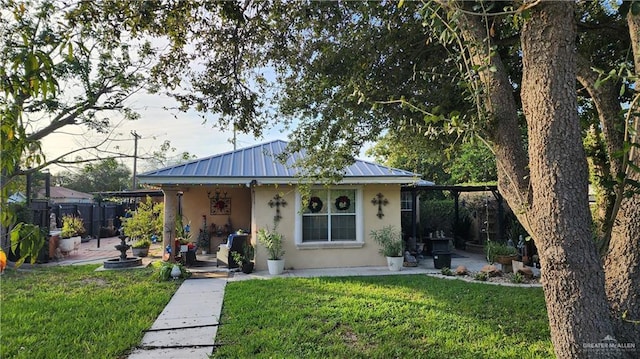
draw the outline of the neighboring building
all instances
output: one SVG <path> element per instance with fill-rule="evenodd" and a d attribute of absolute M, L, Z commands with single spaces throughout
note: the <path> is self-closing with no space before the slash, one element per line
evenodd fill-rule
<path fill-rule="evenodd" d="M 50 189 L 50 201 L 52 204 L 73 203 L 94 203 L 93 195 L 74 190 L 59 186 L 51 186 Z M 39 198 L 45 198 L 45 189 L 38 191 Z"/>
<path fill-rule="evenodd" d="M 287 143 L 278 140 L 138 175 L 139 182 L 160 187 L 165 195 L 165 223 L 172 223 L 180 210 L 194 232 L 193 241 L 197 241 L 198 229 L 212 224 L 222 233 L 244 229 L 250 232 L 252 244 L 256 244 L 256 233 L 259 228 L 273 228 L 277 218 L 277 230 L 285 236 L 285 260 L 287 268 L 316 268 L 370 266 L 384 266 L 387 260 L 378 253 L 379 246 L 369 238 L 370 231 L 390 225 L 401 228 L 401 185 L 415 182 L 419 176 L 413 173 L 359 160 L 345 170 L 343 179 L 340 184 L 328 187 L 321 185 L 312 187 L 310 205 L 303 207 L 295 163 L 303 154 L 290 155 L 285 166 L 275 158 L 284 151 Z M 266 251 L 257 244 L 256 269 L 266 269 Z M 175 238 L 174 226 L 166 225 L 165 242 Z M 209 243 L 213 252 L 224 239 L 223 235 Z"/>

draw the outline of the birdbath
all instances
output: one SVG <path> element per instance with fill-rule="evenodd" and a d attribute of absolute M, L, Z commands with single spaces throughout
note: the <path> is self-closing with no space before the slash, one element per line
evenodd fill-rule
<path fill-rule="evenodd" d="M 107 260 L 103 262 L 104 268 L 106 269 L 110 269 L 127 268 L 141 266 L 142 264 L 142 259 L 139 257 L 127 257 L 127 251 L 131 246 L 126 243 L 126 236 L 120 235 L 119 237 L 122 242 L 114 247 L 121 252 L 120 256 L 117 258 Z"/>

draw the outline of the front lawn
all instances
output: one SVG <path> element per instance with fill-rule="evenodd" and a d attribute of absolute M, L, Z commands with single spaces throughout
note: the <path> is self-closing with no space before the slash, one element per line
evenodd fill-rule
<path fill-rule="evenodd" d="M 40 268 L 28 271 L 7 270 L 0 278 L 0 319 L 1 333 L 0 358 L 121 358 L 132 348 L 139 345 L 145 330 L 149 328 L 166 305 L 181 282 L 158 282 L 152 269 L 95 272 L 96 265 Z"/>
<path fill-rule="evenodd" d="M 541 288 L 517 288 L 434 278 L 422 275 L 402 275 L 398 276 L 332 278 L 282 278 L 270 280 L 255 280 L 229 283 L 226 288 L 221 324 L 216 341 L 220 345 L 214 354 L 218 358 L 425 358 L 554 358 L 543 294 Z"/>

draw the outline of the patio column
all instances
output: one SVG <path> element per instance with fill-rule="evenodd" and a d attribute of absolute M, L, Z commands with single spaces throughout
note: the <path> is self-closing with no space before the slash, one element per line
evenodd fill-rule
<path fill-rule="evenodd" d="M 174 262 L 175 248 L 173 248 L 173 242 L 175 238 L 175 228 L 176 214 L 178 202 L 177 196 L 179 191 L 177 189 L 162 189 L 164 196 L 164 201 L 163 244 L 163 253 L 165 253 L 167 246 L 171 245 L 172 250 L 169 256 L 169 262 Z"/>

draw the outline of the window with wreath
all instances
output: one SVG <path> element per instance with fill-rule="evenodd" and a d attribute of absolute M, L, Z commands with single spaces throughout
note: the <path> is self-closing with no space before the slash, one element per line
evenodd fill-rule
<path fill-rule="evenodd" d="M 307 206 L 303 208 L 302 221 L 302 242 L 320 242 L 353 241 L 357 241 L 357 232 L 356 189 L 323 189 L 319 190 L 312 190 L 309 202 Z"/>

